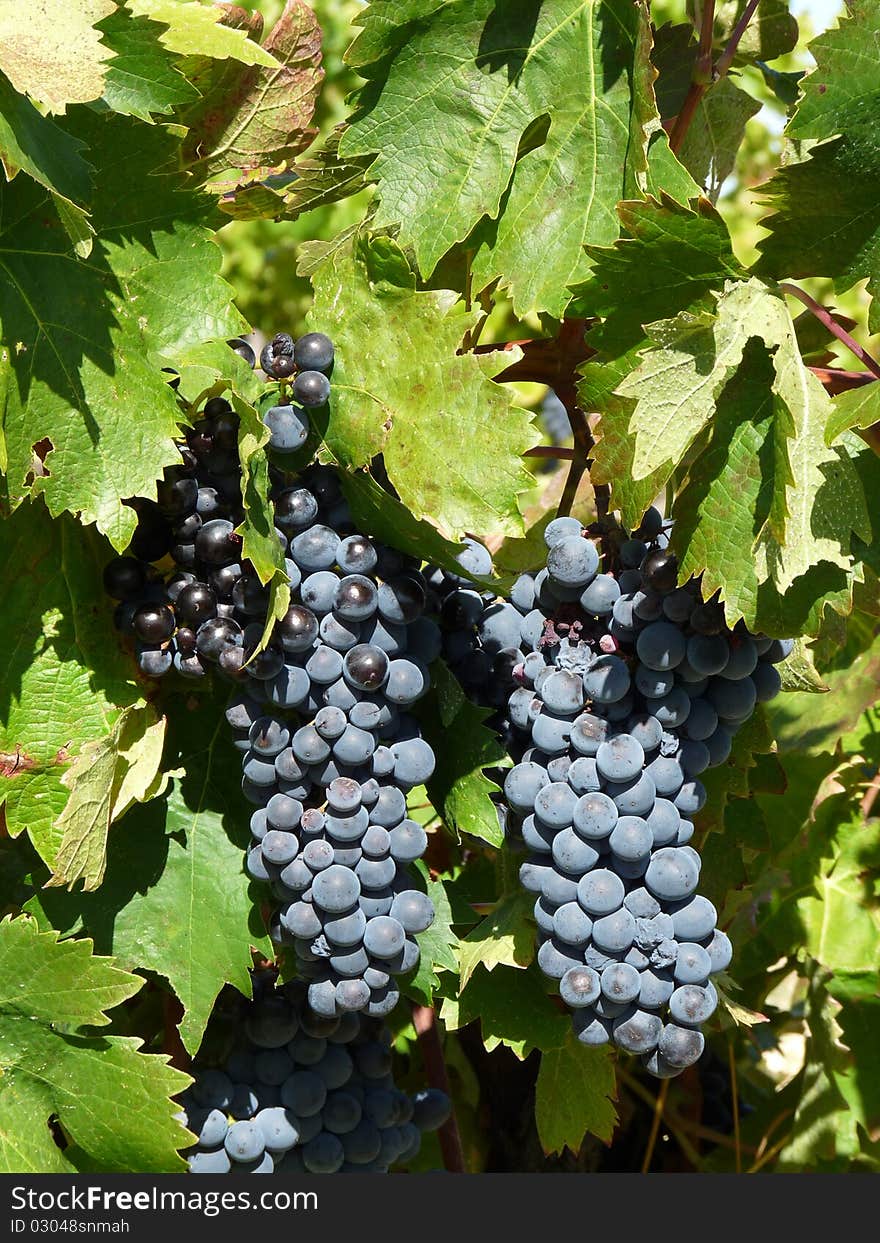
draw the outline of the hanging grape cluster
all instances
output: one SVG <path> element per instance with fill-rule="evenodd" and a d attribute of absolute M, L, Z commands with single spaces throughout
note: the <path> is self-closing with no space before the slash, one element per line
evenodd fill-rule
<path fill-rule="evenodd" d="M 400 997 L 394 978 L 416 968 L 420 953 L 415 936 L 432 924 L 434 908 L 408 870 L 428 844 L 423 828 L 407 816 L 407 793 L 431 777 L 435 757 L 410 709 L 429 687 L 428 665 L 440 653 L 440 630 L 424 611 L 429 590 L 417 561 L 356 531 L 334 469 L 316 466 L 292 475 L 273 467 L 270 497 L 277 536 L 284 549 L 291 604 L 262 646 L 270 595 L 243 554 L 237 527 L 244 519 L 237 441 L 238 420 L 228 402 L 214 397 L 186 435 L 181 465 L 166 472 L 156 503 L 138 502 L 139 521 L 129 554 L 108 564 L 104 586 L 118 601 L 116 624 L 136 639 L 139 664 L 144 673 L 158 677 L 173 669 L 186 678 L 203 678 L 211 669 L 245 688 L 226 712 L 242 761 L 244 794 L 255 807 L 247 869 L 254 879 L 270 884 L 279 904 L 271 925 L 275 941 L 294 948 L 301 973 L 310 980 L 310 1004 L 323 1017 L 360 1009 L 375 1017 L 389 1013 Z M 300 402 L 326 401 L 334 352 L 328 338 L 314 332 L 296 342 L 280 333 L 265 347 L 260 363 L 269 375 L 284 381 L 296 373 L 292 391 Z M 292 448 L 286 404 L 264 414 L 273 450 Z M 152 564 L 169 554 L 177 570 L 167 577 Z M 296 405 L 294 415 L 308 434 L 306 408 Z"/>
<path fill-rule="evenodd" d="M 218 1065 L 196 1064 L 193 1084 L 182 1094 L 180 1119 L 198 1138 L 186 1157 L 190 1171 L 197 1174 L 386 1173 L 391 1166 L 411 1162 L 420 1150 L 422 1132 L 437 1129 L 450 1116 L 450 1102 L 443 1092 L 429 1088 L 410 1097 L 393 1082 L 390 1032 L 382 1023 L 351 1012 L 334 1019 L 317 1016 L 308 1004 L 305 985 L 297 982 L 277 986 L 268 973 L 254 973 L 254 1001 L 243 1005 L 232 1047 Z"/>
<path fill-rule="evenodd" d="M 710 977 L 728 966 L 733 952 L 711 902 L 697 893 L 701 859 L 689 843 L 706 796 L 699 774 L 729 757 L 733 737 L 760 701 L 770 700 L 781 687 L 775 665 L 790 652 L 790 643 L 750 634 L 741 623 L 729 629 L 718 599 L 703 600 L 697 578 L 678 587 L 678 568 L 657 510 L 651 508 L 633 537 L 610 527 L 604 533 L 606 566 L 600 570 L 600 547 L 576 519 L 559 518 L 546 527 L 547 563 L 537 574 L 520 575 L 508 601 L 498 601 L 447 575 L 442 578 L 444 652 L 470 696 L 494 710 L 492 720 L 516 765 L 504 776 L 504 810 L 531 852 L 520 873 L 522 884 L 536 896 L 540 968 L 558 983 L 580 1041 L 591 1046 L 610 1042 L 643 1058 L 654 1075 L 672 1076 L 697 1060 L 705 1046 L 700 1026 L 715 1010 L 718 998 Z"/>

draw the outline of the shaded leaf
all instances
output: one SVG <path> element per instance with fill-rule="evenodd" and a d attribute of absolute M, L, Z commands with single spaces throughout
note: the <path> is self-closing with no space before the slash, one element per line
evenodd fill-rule
<path fill-rule="evenodd" d="M 92 205 L 95 245 L 88 264 L 77 262 L 59 225 L 47 216 L 44 193 L 20 177 L 5 192 L 0 263 L 0 319 L 5 339 L 18 343 L 10 362 L 16 381 L 8 389 L 5 421 L 11 502 L 16 505 L 28 491 L 42 492 L 53 515 L 67 509 L 99 527 L 121 551 L 135 528 L 135 514 L 121 499 L 137 495 L 155 499 L 156 481 L 164 467 L 181 460 L 174 444 L 179 409 L 160 369 L 197 342 L 233 336 L 243 324 L 231 304 L 231 289 L 219 278 L 220 253 L 204 223 L 210 208 L 177 171 L 159 175 L 158 168 L 176 160 L 177 142 L 166 130 L 117 117 L 98 117 L 85 111 L 78 117 L 77 136 L 86 138 L 103 173 Z M 46 473 L 31 481 L 32 446 L 47 437 Z M 149 182 L 150 211 L 144 212 L 144 183 Z M 132 442 L 132 414 L 137 411 L 136 440 Z"/>
<path fill-rule="evenodd" d="M 320 69 L 321 33 L 312 9 L 302 0 L 289 0 L 263 45 L 276 61 L 270 68 L 256 63 L 246 70 L 233 61 L 209 61 L 204 70 L 193 75 L 202 98 L 181 116 L 190 131 L 185 142 L 185 156 L 216 191 L 231 191 L 240 182 L 256 181 L 281 171 L 310 144 L 316 132 L 312 125 L 317 95 L 324 72 Z M 232 28 L 245 19 L 242 11 L 228 5 L 223 21 Z"/>
<path fill-rule="evenodd" d="M 86 145 L 39 112 L 29 100 L 16 93 L 6 78 L 0 73 L 0 161 L 9 181 L 21 170 L 46 189 L 71 203 L 85 203 L 91 195 L 91 168 L 82 155 Z M 13 195 L 14 190 L 0 188 L 3 202 Z"/>
<path fill-rule="evenodd" d="M 147 122 L 156 114 L 169 115 L 176 105 L 191 102 L 198 93 L 175 65 L 171 53 L 159 43 L 159 31 L 155 23 L 143 17 L 133 17 L 128 9 L 120 7 L 99 25 L 104 41 L 114 54 L 107 63 L 102 99 L 113 112 L 137 117 Z"/>
<path fill-rule="evenodd" d="M 52 876 L 47 884 L 72 886 L 81 878 L 84 890 L 93 890 L 99 886 L 105 874 L 107 839 L 111 823 L 134 803 L 146 801 L 161 789 L 161 760 L 165 729 L 164 718 L 157 719 L 152 707 L 129 707 L 119 715 L 111 733 L 105 738 L 87 743 L 61 780 L 72 792 L 54 828 L 63 835 L 55 856 Z"/>
<path fill-rule="evenodd" d="M 427 740 L 433 747 L 436 759 L 435 771 L 427 784 L 429 796 L 449 828 L 458 833 L 466 833 L 496 847 L 503 845 L 504 835 L 492 797 L 500 788 L 492 778 L 486 775 L 485 769 L 507 764 L 507 758 L 495 732 L 485 725 L 491 711 L 476 706 L 465 697 L 457 681 L 443 662 L 437 660 L 431 667 L 433 690 L 418 706 L 417 712 Z"/>
<path fill-rule="evenodd" d="M 589 1133 L 609 1144 L 618 1120 L 614 1104 L 616 1096 L 616 1081 L 613 1058 L 608 1048 L 588 1048 L 581 1045 L 570 1030 L 563 1046 L 543 1052 L 536 1086 L 535 1103 L 535 1118 L 542 1147 L 547 1154 L 562 1152 L 566 1147 L 577 1155 L 585 1135 Z"/>
<path fill-rule="evenodd" d="M 880 152 L 877 147 L 875 121 L 880 94 L 876 68 L 880 45 L 880 2 L 865 0 L 835 27 L 813 40 L 809 47 L 817 66 L 802 82 L 803 96 L 786 133 L 798 140 L 830 140 L 811 147 L 804 162 L 784 165 L 764 188 L 766 202 L 773 214 L 761 222 L 770 234 L 759 243 L 761 259 L 757 270 L 776 277 L 829 276 L 839 292 L 866 278 L 873 284 L 880 273 L 878 238 L 880 231 Z M 869 325 L 874 333 L 880 328 L 877 296 L 869 304 Z"/>
<path fill-rule="evenodd" d="M 448 1028 L 454 1029 L 479 1019 L 484 1046 L 490 1052 L 500 1045 L 508 1046 L 521 1060 L 536 1048 L 544 1050 L 557 1048 L 564 1044 L 571 1023 L 546 992 L 542 978 L 537 969 L 513 971 L 503 966 L 490 973 L 481 968 L 476 971 L 467 989 L 461 994 L 456 1007 L 444 1007 L 442 1016 Z"/>
<path fill-rule="evenodd" d="M 195 706 L 188 700 L 171 716 L 165 767 L 183 771 L 164 798 L 132 809 L 109 839 L 107 871 L 101 887 L 92 894 L 72 893 L 43 888 L 27 906 L 42 920 L 64 930 L 86 929 L 99 948 L 113 953 L 119 963 L 132 969 L 154 971 L 168 980 L 185 1009 L 179 1032 L 186 1048 L 196 1052 L 217 995 L 226 982 L 250 996 L 251 946 L 272 958 L 273 950 L 260 921 L 243 867 L 249 811 L 240 791 L 240 765 L 235 762 L 222 709 L 225 696 L 205 695 Z"/>

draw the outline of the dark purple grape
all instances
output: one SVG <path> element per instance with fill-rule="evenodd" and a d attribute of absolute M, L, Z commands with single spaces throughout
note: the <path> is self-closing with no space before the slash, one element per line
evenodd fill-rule
<path fill-rule="evenodd" d="M 179 623 L 197 630 L 201 623 L 217 615 L 217 602 L 215 594 L 209 586 L 199 582 L 193 582 L 182 589 L 176 600 L 175 609 Z"/>
<path fill-rule="evenodd" d="M 173 611 L 169 606 L 161 604 L 146 604 L 138 608 L 134 614 L 132 624 L 136 635 L 144 642 L 150 644 L 158 644 L 169 638 L 175 631 L 175 620 Z"/>
<path fill-rule="evenodd" d="M 677 583 L 678 565 L 678 558 L 667 549 L 657 548 L 648 554 L 641 563 L 641 574 L 646 585 L 654 591 L 659 592 L 670 592 L 675 589 Z"/>
<path fill-rule="evenodd" d="M 329 337 L 322 333 L 315 332 L 306 334 L 298 339 L 294 348 L 294 357 L 297 368 L 303 371 L 312 371 L 327 372 L 332 367 L 334 359 L 334 350 L 332 342 Z"/>
<path fill-rule="evenodd" d="M 287 333 L 277 333 L 263 348 L 260 355 L 260 366 L 267 375 L 276 379 L 285 379 L 294 373 L 295 369 L 293 340 Z"/>
<path fill-rule="evenodd" d="M 104 569 L 103 578 L 104 589 L 111 598 L 122 601 L 139 599 L 146 584 L 146 572 L 142 563 L 131 557 L 119 556 L 110 561 Z"/>
<path fill-rule="evenodd" d="M 240 646 L 243 640 L 241 628 L 233 619 L 216 617 L 205 621 L 198 627 L 196 639 L 196 649 L 200 656 L 212 662 L 218 661 L 222 651 L 231 646 Z"/>
<path fill-rule="evenodd" d="M 319 633 L 319 624 L 314 614 L 302 605 L 292 605 L 276 625 L 275 633 L 280 640 L 285 650 L 292 652 L 304 652 L 310 650 Z"/>
<path fill-rule="evenodd" d="M 187 475 L 178 474 L 173 471 L 167 471 L 166 478 L 157 484 L 157 499 L 160 510 L 169 518 L 180 519 L 195 510 L 198 497 L 198 484 L 195 479 Z"/>
<path fill-rule="evenodd" d="M 256 356 L 254 351 L 250 344 L 241 338 L 232 338 L 226 344 L 247 363 L 249 367 L 254 368 L 256 361 Z"/>
<path fill-rule="evenodd" d="M 215 519 L 204 524 L 199 531 L 195 540 L 195 552 L 199 559 L 211 565 L 218 565 L 228 564 L 238 559 L 241 547 L 241 538 L 235 535 L 233 524 L 226 519 Z"/>
<path fill-rule="evenodd" d="M 347 681 L 359 690 L 366 691 L 373 691 L 381 687 L 387 677 L 389 662 L 387 654 L 379 648 L 370 644 L 359 644 L 347 652 L 344 659 L 344 675 Z"/>
<path fill-rule="evenodd" d="M 187 627 L 183 627 L 178 629 L 176 636 L 175 635 L 177 649 L 183 656 L 190 656 L 196 651 L 197 643 L 197 637 L 195 631 Z"/>
<path fill-rule="evenodd" d="M 318 505 L 314 496 L 306 488 L 287 488 L 277 496 L 274 503 L 275 521 L 284 530 L 296 530 L 310 525 L 317 517 Z"/>
<path fill-rule="evenodd" d="M 325 404 L 329 399 L 331 388 L 329 380 L 322 372 L 315 370 L 301 372 L 294 381 L 293 392 L 295 400 L 305 407 L 317 407 Z"/>

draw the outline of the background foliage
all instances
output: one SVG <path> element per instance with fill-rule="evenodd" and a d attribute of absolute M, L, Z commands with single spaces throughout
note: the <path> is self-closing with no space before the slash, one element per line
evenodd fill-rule
<path fill-rule="evenodd" d="M 880 183 L 875 136 L 880 2 L 865 0 L 820 37 L 781 0 L 635 4 L 628 0 L 314 0 L 220 6 L 177 0 L 39 0 L 0 13 L 0 456 L 4 534 L 0 584 L 6 639 L 0 658 L 0 1170 L 182 1170 L 174 1102 L 223 986 L 249 991 L 248 967 L 273 953 L 241 864 L 248 819 L 221 720 L 224 694 L 145 682 L 120 644 L 99 582 L 102 565 L 134 531 L 133 497 L 151 497 L 199 396 L 231 387 L 243 416 L 242 462 L 256 480 L 264 469 L 253 379 L 222 344 L 239 331 L 327 330 L 338 346 L 333 402 L 314 451 L 340 467 L 355 515 L 437 565 L 451 565 L 457 538 L 470 531 L 492 547 L 499 585 L 540 558 L 542 525 L 561 501 L 589 519 L 600 486 L 629 524 L 662 492 L 680 559 L 725 596 L 729 620 L 801 640 L 785 669 L 787 691 L 739 737 L 698 825 L 705 887 L 737 949 L 705 1063 L 659 1088 L 632 1064 L 577 1045 L 533 961 L 533 923 L 490 799 L 500 746 L 442 666 L 423 714 L 442 742 L 436 777 L 411 803 L 429 831 L 429 887 L 438 911 L 409 999 L 438 1009 L 469 1170 L 876 1170 L 880 1161 L 880 907 L 880 776 L 877 399 L 875 284 Z M 274 575 L 273 542 L 260 543 L 262 499 L 254 491 L 245 536 L 264 580 Z M 425 1074 L 408 1011 L 399 1007 L 396 1045 L 414 1083 Z M 842 335 L 790 293 L 790 281 L 833 314 Z"/>

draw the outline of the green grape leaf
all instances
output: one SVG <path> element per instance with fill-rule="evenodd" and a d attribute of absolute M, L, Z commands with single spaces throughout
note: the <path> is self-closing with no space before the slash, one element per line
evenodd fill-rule
<path fill-rule="evenodd" d="M 880 1038 L 880 1005 L 878 1001 L 876 973 L 858 974 L 839 972 L 827 983 L 828 991 L 840 1007 L 835 1016 L 840 1039 L 851 1055 L 835 1072 L 836 1083 L 850 1110 L 873 1142 L 880 1138 L 880 1076 L 870 1054 Z"/>
<path fill-rule="evenodd" d="M 203 71 L 192 75 L 202 97 L 180 119 L 190 129 L 185 144 L 185 157 L 215 192 L 234 192 L 239 184 L 258 181 L 283 171 L 311 143 L 317 131 L 312 127 L 317 95 L 324 74 L 320 67 L 322 34 L 312 9 L 302 0 L 287 0 L 284 10 L 262 45 L 278 62 L 270 68 L 256 64 L 245 70 L 233 61 L 210 60 Z M 242 10 L 229 6 L 224 18 L 226 25 L 238 25 L 247 17 Z"/>
<path fill-rule="evenodd" d="M 666 481 L 706 428 L 709 441 L 696 444 L 696 465 L 690 466 L 689 481 L 673 512 L 686 523 L 682 532 L 676 524 L 675 542 L 682 555 L 682 573 L 707 572 L 704 590 L 722 589 L 732 623 L 742 615 L 751 626 L 757 617 L 761 585 L 771 583 L 767 614 L 778 605 L 774 597 L 796 590 L 801 613 L 819 597 L 844 589 L 852 569 L 851 532 L 869 540 L 870 524 L 862 484 L 847 447 L 826 448 L 823 441 L 830 400 L 801 360 L 791 318 L 783 300 L 756 280 L 728 284 L 717 300 L 717 314 L 686 312 L 649 328 L 656 348 L 645 353 L 639 366 L 618 386 L 618 393 L 637 402 L 629 425 L 636 438 L 633 460 L 633 475 Z M 819 573 L 818 587 L 808 599 L 806 577 L 810 572 Z M 755 338 L 773 352 L 762 357 Z"/>
<path fill-rule="evenodd" d="M 171 53 L 159 43 L 159 32 L 155 24 L 143 17 L 133 17 L 128 9 L 120 7 L 98 25 L 104 41 L 114 54 L 107 64 L 102 97 L 104 104 L 115 112 L 136 117 L 149 123 L 155 114 L 169 115 L 176 105 L 188 103 L 197 97 L 197 91 L 175 65 Z"/>
<path fill-rule="evenodd" d="M 242 556 L 252 562 L 261 582 L 266 584 L 278 573 L 283 575 L 285 554 L 275 533 L 273 507 L 269 498 L 269 466 L 265 451 L 269 438 L 269 430 L 253 407 L 233 393 L 231 397 L 233 405 L 240 418 L 239 431 L 239 453 L 242 469 L 242 501 L 245 517 L 237 531 L 242 537 Z"/>
<path fill-rule="evenodd" d="M 742 144 L 747 122 L 761 109 L 761 103 L 739 87 L 728 77 L 715 84 L 703 98 L 690 125 L 677 157 L 712 201 L 717 201 L 724 182 L 733 171 L 737 156 Z"/>
<path fill-rule="evenodd" d="M 52 200 L 60 221 L 73 247 L 74 252 L 78 259 L 85 260 L 89 258 L 94 244 L 94 231 L 87 213 L 53 191 Z"/>
<path fill-rule="evenodd" d="M 853 728 L 864 711 L 876 701 L 878 682 L 880 678 L 880 637 L 876 637 L 864 651 L 840 651 L 840 662 L 836 667 L 822 672 L 822 677 L 831 692 L 818 698 L 814 695 L 796 691 L 776 698 L 768 707 L 774 733 L 781 749 L 811 754 L 836 751 L 839 738 Z M 876 619 L 868 619 L 872 636 L 876 625 Z"/>
<path fill-rule="evenodd" d="M 610 1142 L 618 1120 L 614 1104 L 616 1096 L 616 1080 L 613 1058 L 607 1048 L 588 1048 L 578 1042 L 570 1030 L 562 1047 L 543 1051 L 535 1092 L 535 1118 L 542 1147 L 546 1154 L 562 1152 L 566 1147 L 577 1155 L 586 1134 L 594 1135 L 606 1143 Z"/>
<path fill-rule="evenodd" d="M 105 1010 L 138 993 L 143 981 L 118 969 L 111 959 L 93 957 L 90 941 L 59 941 L 57 931 L 39 932 L 32 919 L 21 918 L 0 922 L 0 976 L 7 984 L 0 991 L 0 1171 L 73 1173 L 81 1165 L 107 1172 L 147 1173 L 181 1171 L 185 1168 L 176 1151 L 186 1140 L 186 1132 L 174 1116 L 179 1107 L 169 1098 L 187 1085 L 188 1077 L 168 1066 L 166 1057 L 139 1052 L 140 1040 L 82 1034 L 78 1029 L 106 1025 Z M 54 1115 L 73 1145 L 64 1152 L 53 1143 L 49 1123 Z M 128 1108 L 118 1108 L 124 1098 Z"/>
<path fill-rule="evenodd" d="M 59 933 L 52 931 L 41 933 L 31 918 L 4 919 L 0 925 L 0 961 L 8 964 L 0 973 L 0 1007 L 5 1019 L 18 1018 L 49 1025 L 54 1024 L 75 1028 L 104 1026 L 110 1021 L 105 1012 L 137 993 L 143 982 L 115 966 L 112 959 L 92 957 L 92 945 L 87 941 L 59 941 Z M 20 966 L 28 962 L 28 970 L 22 973 Z"/>
<path fill-rule="evenodd" d="M 545 990 L 543 979 L 537 969 L 515 970 L 503 966 L 490 973 L 481 967 L 460 996 L 455 1009 L 444 1007 L 442 1014 L 448 1028 L 454 1029 L 480 1019 L 483 1044 L 489 1052 L 500 1045 L 508 1046 L 518 1058 L 523 1059 L 534 1049 L 549 1050 L 563 1046 L 570 1028 L 570 1021 Z"/>
<path fill-rule="evenodd" d="M 858 1168 L 857 1161 L 862 1145 L 861 1126 L 874 1141 L 877 1136 L 877 1079 L 872 1067 L 858 1064 L 851 1050 L 843 1042 L 843 1023 L 851 1017 L 854 1007 L 841 1007 L 836 998 L 829 995 L 829 987 L 817 978 L 809 989 L 807 1012 L 809 1036 L 801 1097 L 795 1112 L 789 1137 L 780 1154 L 778 1168 L 782 1172 L 831 1167 L 846 1173 Z M 869 1023 L 873 1020 L 873 1033 L 876 1039 L 877 1018 L 875 1005 Z M 875 975 L 871 980 L 871 990 L 876 993 Z"/>
<path fill-rule="evenodd" d="M 880 423 L 880 384 L 870 383 L 842 392 L 834 397 L 825 432 L 826 443 L 830 445 L 848 430 L 857 429 L 865 430 L 876 423 Z"/>
<path fill-rule="evenodd" d="M 509 365 L 510 356 L 458 354 L 457 349 L 475 319 L 449 290 L 416 291 L 414 278 L 398 245 L 389 239 L 362 236 L 328 251 L 312 272 L 315 298 L 308 325 L 331 336 L 336 348 L 332 393 L 322 432 L 326 456 L 348 468 L 365 466 L 381 452 L 390 482 L 415 519 L 429 518 L 453 538 L 468 530 L 482 535 L 523 533 L 517 498 L 532 483 L 520 456 L 539 439 L 527 413 L 514 407 L 506 390 L 491 381 L 487 372 Z"/>
<path fill-rule="evenodd" d="M 459 964 L 458 951 L 459 941 L 452 927 L 453 915 L 446 889 L 442 881 L 433 881 L 429 877 L 426 881 L 426 891 L 434 906 L 435 915 L 432 925 L 417 937 L 420 950 L 420 962 L 415 974 L 405 987 L 405 991 L 423 1004 L 432 1005 L 434 991 L 440 986 L 439 972 L 456 972 Z"/>
<path fill-rule="evenodd" d="M 47 884 L 72 886 L 81 878 L 85 891 L 99 887 L 105 873 L 107 841 L 110 827 L 134 802 L 146 802 L 162 790 L 163 781 L 160 767 L 165 733 L 165 719 L 157 719 L 153 708 L 146 706 L 126 708 L 118 717 L 111 733 L 104 738 L 87 743 L 61 780 L 72 792 L 54 828 L 63 834 L 54 859 L 53 875 Z"/>
<path fill-rule="evenodd" d="M 790 52 L 797 46 L 799 33 L 797 20 L 790 11 L 786 0 L 761 0 L 744 31 L 737 48 L 734 64 L 749 63 L 756 61 L 772 61 Z M 715 9 L 716 45 L 720 35 L 722 47 L 742 16 L 748 0 L 720 0 Z"/>
<path fill-rule="evenodd" d="M 15 92 L 8 80 L 0 73 L 0 161 L 9 181 L 21 170 L 46 189 L 70 203 L 84 203 L 90 198 L 92 190 L 92 171 L 82 154 L 85 144 L 39 112 L 29 100 Z M 2 191 L 4 199 L 13 196 L 15 189 Z"/>
<path fill-rule="evenodd" d="M 880 974 L 880 912 L 876 871 L 880 858 L 880 821 L 874 819 L 866 823 L 858 813 L 847 815 L 846 795 L 825 799 L 816 813 L 809 862 L 813 865 L 808 876 L 805 869 L 801 873 L 806 891 L 795 899 L 804 934 L 804 951 L 830 971 Z"/>
<path fill-rule="evenodd" d="M 534 958 L 535 931 L 532 916 L 534 898 L 522 889 L 502 896 L 491 912 L 459 943 L 460 991 L 464 990 L 479 965 L 491 973 L 499 965 L 522 969 L 527 968 Z"/>
<path fill-rule="evenodd" d="M 225 5 L 204 6 L 197 0 L 126 0 L 127 7 L 135 16 L 148 18 L 167 27 L 159 36 L 161 43 L 171 51 L 179 54 L 222 59 L 230 58 L 246 65 L 263 65 L 277 68 L 277 62 L 269 51 L 247 37 L 247 32 L 223 24 Z"/>
<path fill-rule="evenodd" d="M 866 517 L 864 496 L 847 447 L 826 448 L 821 437 L 827 403 L 821 390 L 810 395 L 811 405 L 802 411 L 800 436 L 791 438 L 791 410 L 775 390 L 783 347 L 779 347 L 773 361 L 763 345 L 752 338 L 745 347 L 740 368 L 718 396 L 709 434 L 673 507 L 675 547 L 680 559 L 682 578 L 706 570 L 704 591 L 721 590 L 730 624 L 743 617 L 751 628 L 778 635 L 817 634 L 826 604 L 844 613 L 851 607 L 852 567 L 849 556 L 849 524 L 861 527 Z M 785 543 L 780 543 L 773 528 L 785 524 Z M 798 463 L 799 480 L 790 470 L 786 457 Z M 774 506 L 784 515 L 774 525 Z"/>
<path fill-rule="evenodd" d="M 433 747 L 436 759 L 435 771 L 427 783 L 429 797 L 449 828 L 458 833 L 466 833 L 496 847 L 503 845 L 504 836 L 492 797 L 500 788 L 483 770 L 508 763 L 507 757 L 495 733 L 485 725 L 490 712 L 471 703 L 464 695 L 458 683 L 445 664 L 438 660 L 430 667 L 434 691 L 419 703 L 417 710 L 427 740 Z"/>
<path fill-rule="evenodd" d="M 101 32 L 95 25 L 114 12 L 114 0 L 32 0 L 25 13 L 15 4 L 0 5 L 0 68 L 18 92 L 54 113 L 63 113 L 69 104 L 89 102 L 101 96 L 110 50 L 101 40 Z"/>
<path fill-rule="evenodd" d="M 367 170 L 371 160 L 367 157 L 344 158 L 339 155 L 338 146 L 343 126 L 337 126 L 317 149 L 306 153 L 291 165 L 288 172 L 274 179 L 272 185 L 262 183 L 242 186 L 225 195 L 220 204 L 221 210 L 238 220 L 273 218 L 295 219 L 302 213 L 330 205 L 358 193 L 367 186 Z"/>
<path fill-rule="evenodd" d="M 5 801 L 6 828 L 13 838 L 26 829 L 38 853 L 51 867 L 64 833 L 58 822 L 71 794 L 64 780 L 70 764 L 88 748 L 114 746 L 110 740 L 121 710 L 144 703 L 134 679 L 134 663 L 122 651 L 112 625 L 112 603 L 104 596 L 101 577 L 108 550 L 92 531 L 84 531 L 67 517 L 53 523 L 41 502 L 24 505 L 4 523 L 3 557 L 0 566 L 0 593 L 5 601 L 5 621 L 17 638 L 4 649 L 0 682 L 0 801 Z"/>
<path fill-rule="evenodd" d="M 783 166 L 763 189 L 772 214 L 760 222 L 770 233 L 760 243 L 759 272 L 776 277 L 829 276 L 839 292 L 866 278 L 871 285 L 880 276 L 880 154 L 877 149 L 875 120 L 880 94 L 876 68 L 880 1 L 866 0 L 835 26 L 809 44 L 817 66 L 802 82 L 802 98 L 786 133 L 798 140 L 826 140 L 810 147 L 805 160 Z M 873 333 L 880 329 L 880 313 L 875 296 L 869 304 L 869 325 Z"/>
<path fill-rule="evenodd" d="M 593 271 L 589 279 L 575 290 L 570 314 L 599 315 L 603 321 L 588 334 L 588 343 L 596 352 L 595 357 L 582 366 L 578 391 L 583 408 L 600 412 L 592 476 L 595 483 L 611 485 L 615 508 L 620 508 L 625 524 L 635 526 L 662 486 L 658 473 L 635 481 L 632 470 L 634 441 L 628 430 L 635 401 L 617 394 L 620 385 L 639 363 L 639 352 L 648 346 L 644 325 L 689 309 L 694 312 L 710 308 L 709 293 L 727 280 L 744 275 L 733 254 L 727 227 L 707 199 L 697 200 L 692 209 L 678 204 L 664 193 L 658 198 L 621 203 L 618 208 L 625 237 L 612 247 L 590 250 Z"/>
<path fill-rule="evenodd" d="M 231 304 L 231 289 L 219 278 L 220 253 L 203 221 L 211 208 L 175 171 L 160 174 L 157 169 L 176 159 L 177 141 L 167 130 L 114 116 L 97 117 L 84 109 L 77 119 L 77 137 L 86 137 L 103 174 L 92 205 L 95 247 L 87 265 L 71 255 L 60 225 L 47 217 L 45 197 L 37 187 L 18 177 L 5 192 L 0 265 L 0 320 L 5 340 L 17 343 L 9 360 L 16 380 L 7 390 L 5 421 L 11 502 L 17 505 L 28 491 L 42 492 L 53 515 L 68 510 L 99 527 L 119 550 L 127 546 L 137 518 L 122 499 L 136 495 L 155 498 L 156 481 L 164 467 L 180 460 L 174 441 L 180 411 L 160 369 L 197 342 L 233 336 L 243 325 Z M 33 444 L 50 441 L 43 472 L 32 479 Z M 150 212 L 144 213 L 144 183 L 149 183 Z M 137 418 L 137 451 L 132 451 L 132 419 Z"/>
<path fill-rule="evenodd" d="M 194 706 L 189 699 L 170 716 L 165 767 L 183 771 L 164 798 L 132 809 L 109 838 L 107 870 L 101 887 L 93 893 L 71 893 L 56 889 L 41 889 L 27 906 L 42 922 L 69 931 L 84 927 L 100 949 L 113 954 L 123 967 L 152 971 L 166 978 L 185 1007 L 179 1033 L 189 1052 L 196 1052 L 219 990 L 228 982 L 249 997 L 251 946 L 270 958 L 275 955 L 260 921 L 243 867 L 249 809 L 240 792 L 240 770 L 222 711 L 226 692 L 201 696 Z"/>
<path fill-rule="evenodd" d="M 638 27 L 647 20 L 643 10 L 621 0 L 548 0 L 537 9 L 510 1 L 476 0 L 464 6 L 413 6 L 407 2 L 371 6 L 359 20 L 370 32 L 356 41 L 346 58 L 367 81 L 357 98 L 358 108 L 338 148 L 344 157 L 375 156 L 368 175 L 378 182 L 379 205 L 375 226 L 399 225 L 401 243 L 413 245 L 420 273 L 427 277 L 450 247 L 464 240 L 484 218 L 498 224 L 478 229 L 474 271 L 479 285 L 501 276 L 511 285 L 517 313 L 533 307 L 560 314 L 566 302 L 565 283 L 585 272 L 583 242 L 609 242 L 618 234 L 614 206 L 627 192 L 630 163 L 644 164 L 644 137 L 632 143 L 630 75 L 649 71 L 636 52 Z M 429 148 L 433 157 L 427 162 L 420 155 Z"/>

